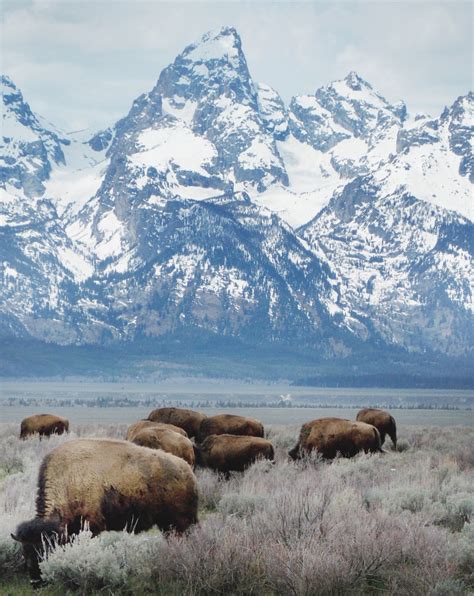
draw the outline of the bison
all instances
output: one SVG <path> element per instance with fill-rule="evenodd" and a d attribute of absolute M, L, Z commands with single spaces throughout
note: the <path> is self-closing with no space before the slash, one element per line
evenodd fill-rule
<path fill-rule="evenodd" d="M 191 410 L 181 408 L 169 407 L 164 407 L 152 411 L 148 417 L 148 420 L 158 422 L 175 425 L 185 430 L 189 437 L 196 437 L 202 422 L 206 417 L 204 414 Z"/>
<path fill-rule="evenodd" d="M 149 420 L 139 420 L 131 425 L 127 430 L 126 436 L 126 440 L 133 441 L 134 436 L 138 433 L 147 428 L 159 428 L 171 430 L 187 438 L 188 436 L 187 432 L 183 429 L 177 426 L 171 424 L 167 424 L 158 422 L 154 422 Z"/>
<path fill-rule="evenodd" d="M 264 428 L 261 422 L 255 419 L 237 415 L 227 414 L 220 414 L 215 416 L 207 417 L 202 421 L 198 436 L 199 442 L 204 441 L 209 435 L 219 435 L 223 434 L 249 436 L 260 437 L 264 437 Z"/>
<path fill-rule="evenodd" d="M 41 436 L 49 436 L 52 434 L 62 434 L 69 431 L 69 422 L 67 419 L 51 414 L 40 414 L 27 417 L 21 422 L 20 439 L 24 439 L 32 435 L 37 434 Z"/>
<path fill-rule="evenodd" d="M 190 439 L 167 428 L 155 427 L 152 426 L 135 433 L 131 441 L 138 445 L 154 449 L 161 449 L 166 452 L 170 453 L 185 460 L 189 465 L 194 466 L 195 462 L 195 457 L 193 444 Z"/>
<path fill-rule="evenodd" d="M 395 419 L 386 411 L 374 408 L 365 408 L 358 412 L 356 420 L 362 422 L 375 426 L 379 431 L 382 445 L 384 444 L 387 433 L 392 441 L 395 450 L 397 443 L 397 432 Z"/>
<path fill-rule="evenodd" d="M 231 471 L 243 471 L 250 465 L 260 458 L 266 459 L 274 461 L 274 449 L 271 442 L 263 438 L 250 436 L 238 436 L 230 434 L 221 434 L 219 435 L 209 435 L 200 445 L 195 446 L 196 460 L 196 465 L 207 467 L 220 472 L 228 474 Z"/>
<path fill-rule="evenodd" d="M 63 543 L 69 535 L 79 532 L 85 521 L 94 535 L 106 530 L 121 530 L 127 528 L 135 532 L 146 530 L 156 525 L 163 531 L 183 532 L 197 521 L 198 496 L 196 479 L 189 465 L 182 459 L 160 450 L 152 450 L 124 441 L 108 439 L 77 439 L 61 445 L 45 456 L 40 468 L 36 506 L 36 518 L 19 525 L 13 538 L 23 543 L 23 551 L 33 585 L 41 582 L 39 561 L 44 551 L 44 540 L 54 536 Z"/>
<path fill-rule="evenodd" d="M 361 422 L 354 422 L 349 420 L 336 418 L 320 418 L 304 424 L 301 429 L 297 445 L 288 454 L 293 459 L 298 459 L 305 453 L 309 453 L 315 449 L 324 459 L 332 459 L 339 454 L 345 457 L 352 457 L 361 451 L 368 452 L 381 452 L 381 440 L 379 432 L 374 426 Z"/>

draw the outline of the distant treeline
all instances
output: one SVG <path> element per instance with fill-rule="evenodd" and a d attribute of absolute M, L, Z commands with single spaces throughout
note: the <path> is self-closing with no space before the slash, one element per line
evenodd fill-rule
<path fill-rule="evenodd" d="M 415 374 L 411 375 L 403 374 L 397 374 L 381 373 L 379 374 L 343 375 L 323 375 L 315 377 L 307 377 L 298 379 L 292 383 L 295 386 L 323 387 L 340 388 L 388 388 L 411 389 L 474 389 L 474 377 L 470 376 L 462 377 L 445 376 L 433 377 L 427 377 Z"/>
<path fill-rule="evenodd" d="M 448 403 L 406 402 L 372 402 L 366 398 L 357 402 L 340 403 L 326 402 L 315 402 L 311 401 L 299 402 L 283 400 L 266 401 L 218 400 L 214 401 L 208 400 L 201 401 L 189 400 L 158 400 L 151 398 L 140 399 L 99 397 L 90 399 L 80 398 L 58 399 L 12 398 L 1 400 L 0 405 L 10 407 L 75 407 L 102 408 L 117 407 L 122 408 L 141 407 L 150 409 L 164 407 L 181 407 L 197 409 L 219 408 L 217 409 L 261 408 L 301 409 L 316 408 L 330 408 L 341 409 L 367 407 L 367 406 L 394 409 L 454 410 L 474 410 L 474 403 L 453 404 Z"/>

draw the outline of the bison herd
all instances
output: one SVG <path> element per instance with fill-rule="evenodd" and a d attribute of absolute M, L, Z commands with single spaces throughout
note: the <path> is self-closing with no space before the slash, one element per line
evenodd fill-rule
<path fill-rule="evenodd" d="M 262 422 L 251 418 L 229 414 L 209 416 L 187 409 L 167 407 L 153 410 L 147 419 L 135 422 L 127 429 L 126 440 L 86 438 L 69 441 L 52 450 L 43 460 L 39 474 L 35 518 L 19 525 L 13 538 L 22 543 L 26 563 L 33 585 L 41 582 L 39 562 L 51 537 L 63 542 L 87 523 L 93 535 L 108 530 L 128 529 L 135 532 L 145 531 L 155 525 L 163 531 L 181 533 L 197 522 L 198 490 L 193 468 L 197 466 L 207 467 L 227 476 L 232 471 L 242 471 L 258 459 L 274 460 L 274 447 L 265 437 Z M 387 434 L 396 448 L 396 424 L 390 413 L 377 409 L 365 409 L 358 412 L 356 422 L 338 418 L 322 418 L 303 424 L 296 446 L 288 452 L 291 459 L 298 459 L 314 451 L 327 460 L 337 456 L 352 457 L 360 452 L 380 452 Z M 33 435 L 48 436 L 54 433 L 61 434 L 69 430 L 69 421 L 58 416 L 44 414 L 27 417 L 21 424 L 20 439 Z"/>

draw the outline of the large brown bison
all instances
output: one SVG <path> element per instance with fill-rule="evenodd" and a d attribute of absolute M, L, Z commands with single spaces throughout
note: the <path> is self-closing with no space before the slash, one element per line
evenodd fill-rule
<path fill-rule="evenodd" d="M 132 441 L 135 435 L 143 430 L 147 428 L 159 428 L 171 430 L 185 437 L 189 437 L 188 436 L 187 432 L 183 429 L 177 426 L 171 424 L 167 424 L 158 422 L 154 422 L 149 420 L 139 420 L 131 425 L 127 430 L 126 436 L 126 440 Z"/>
<path fill-rule="evenodd" d="M 264 428 L 261 422 L 255 419 L 237 415 L 227 414 L 221 414 L 208 417 L 202 421 L 198 436 L 199 442 L 204 441 L 208 436 L 225 434 L 236 435 L 260 437 L 264 437 Z"/>
<path fill-rule="evenodd" d="M 56 535 L 60 541 L 65 541 L 67 536 L 79 532 L 84 521 L 88 523 L 92 532 L 97 534 L 105 530 L 121 530 L 127 528 L 135 532 L 146 530 L 156 524 L 161 530 L 182 532 L 197 521 L 198 496 L 196 479 L 189 465 L 183 460 L 163 451 L 144 448 L 125 441 L 106 439 L 78 439 L 62 444 L 45 457 L 40 469 L 36 505 L 37 516 L 33 520 L 20 524 L 13 538 L 22 542 L 26 561 L 33 584 L 41 581 L 38 562 L 42 551 L 43 537 L 48 538 Z"/>
<path fill-rule="evenodd" d="M 386 411 L 374 408 L 364 408 L 358 412 L 356 420 L 375 426 L 379 431 L 382 445 L 384 444 L 386 435 L 388 434 L 392 441 L 394 448 L 396 448 L 397 442 L 397 432 L 395 419 Z"/>
<path fill-rule="evenodd" d="M 148 420 L 170 424 L 177 426 L 185 430 L 189 437 L 196 437 L 198 433 L 201 423 L 206 417 L 204 414 L 192 410 L 172 407 L 164 407 L 152 411 L 148 417 Z"/>
<path fill-rule="evenodd" d="M 208 436 L 201 444 L 195 447 L 196 457 L 196 464 L 204 467 L 208 467 L 214 470 L 225 473 L 232 471 L 243 471 L 259 458 L 268 459 L 274 462 L 274 449 L 271 442 L 263 438 L 250 436 L 238 436 L 230 434 L 222 434 Z"/>
<path fill-rule="evenodd" d="M 320 418 L 304 424 L 301 429 L 297 445 L 288 454 L 293 459 L 298 459 L 304 454 L 316 450 L 323 458 L 332 459 L 338 454 L 344 457 L 352 457 L 361 451 L 368 452 L 382 452 L 380 435 L 377 429 L 371 425 L 361 422 L 354 422 L 349 420 L 336 418 Z"/>
<path fill-rule="evenodd" d="M 25 418 L 21 423 L 20 438 L 24 439 L 32 435 L 37 434 L 41 436 L 49 436 L 52 434 L 62 434 L 69 431 L 69 422 L 67 419 L 51 414 L 37 414 Z"/>
<path fill-rule="evenodd" d="M 138 445 L 154 449 L 161 449 L 166 452 L 170 453 L 185 460 L 189 465 L 194 466 L 195 462 L 195 457 L 193 445 L 190 439 L 169 429 L 151 426 L 135 433 L 131 441 Z"/>

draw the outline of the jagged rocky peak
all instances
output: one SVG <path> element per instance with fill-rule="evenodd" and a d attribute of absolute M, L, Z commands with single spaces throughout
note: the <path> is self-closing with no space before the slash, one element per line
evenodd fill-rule
<path fill-rule="evenodd" d="M 257 84 L 258 103 L 260 114 L 266 126 L 267 131 L 273 135 L 276 140 L 284 140 L 288 135 L 288 114 L 283 101 L 277 91 L 268 85 L 261 83 Z"/>
<path fill-rule="evenodd" d="M 2 99 L 4 106 L 13 105 L 19 105 L 23 104 L 23 98 L 21 93 L 8 75 L 1 75 L 0 80 L 0 84 Z"/>
<path fill-rule="evenodd" d="M 235 28 L 226 26 L 217 31 L 210 31 L 204 34 L 199 42 L 187 46 L 183 52 L 182 57 L 193 62 L 212 65 L 217 63 L 217 65 L 227 62 L 237 69 L 245 62 L 245 58 L 243 54 L 241 40 Z"/>
<path fill-rule="evenodd" d="M 379 112 L 384 113 L 391 125 L 394 119 L 400 126 L 406 117 L 406 108 L 402 101 L 392 105 L 366 81 L 352 70 L 343 80 L 339 80 L 317 90 L 315 95 L 321 105 L 332 113 L 336 122 L 356 137 L 367 137 L 380 122 Z"/>
<path fill-rule="evenodd" d="M 0 75 L 0 84 L 3 108 L 2 111 L 2 136 L 16 140 L 21 140 L 32 141 L 34 132 L 38 136 L 49 137 L 57 143 L 69 144 L 69 140 L 50 124 L 32 111 L 29 105 L 24 98 L 22 93 L 9 76 Z M 30 130 L 29 135 L 24 130 L 25 138 L 21 137 L 21 130 L 18 125 L 22 126 Z M 56 156 L 58 161 L 62 159 L 60 155 Z"/>
<path fill-rule="evenodd" d="M 474 157 L 471 141 L 474 135 L 473 93 L 459 97 L 450 107 L 445 109 L 438 119 L 424 117 L 408 122 L 406 126 L 399 131 L 397 141 L 397 159 L 390 165 L 388 177 L 379 171 L 380 175 L 390 187 L 401 184 L 410 189 L 416 197 L 433 203 L 445 208 L 457 211 L 469 219 L 474 220 L 472 204 L 472 183 L 474 183 Z"/>
<path fill-rule="evenodd" d="M 375 176 L 358 177 L 335 194 L 327 207 L 311 222 L 299 231 L 309 244 L 331 255 L 331 262 L 343 287 L 341 293 L 356 312 L 366 312 L 372 326 L 388 341 L 412 351 L 432 350 L 455 354 L 472 348 L 472 289 L 468 281 L 473 269 L 473 246 L 466 238 L 472 237 L 473 224 L 457 213 L 416 197 L 407 188 L 385 188 Z"/>
<path fill-rule="evenodd" d="M 342 79 L 334 81 L 328 85 L 318 88 L 314 95 L 322 99 L 326 98 L 328 94 L 357 103 L 365 103 L 372 106 L 385 109 L 390 109 L 395 106 L 390 104 L 373 86 L 354 71 L 351 71 Z M 396 104 L 398 110 L 406 104 L 401 101 Z"/>
<path fill-rule="evenodd" d="M 343 81 L 337 81 L 329 85 L 342 97 L 344 97 L 354 103 L 366 104 L 385 111 L 386 110 L 398 118 L 401 124 L 407 119 L 407 108 L 405 102 L 400 100 L 391 105 L 382 95 L 375 90 L 371 84 L 361 77 L 354 71 L 350 71 Z M 342 82 L 346 84 L 347 90 L 343 88 Z"/>
<path fill-rule="evenodd" d="M 0 83 L 2 98 L 4 108 L 3 117 L 5 118 L 6 112 L 15 113 L 18 121 L 25 125 L 39 124 L 38 123 L 29 106 L 25 101 L 21 92 L 14 83 L 10 77 L 6 75 L 2 75 L 0 78 Z"/>
<path fill-rule="evenodd" d="M 365 143 L 364 153 L 371 151 L 379 145 L 385 145 L 384 152 L 387 146 L 392 145 L 395 153 L 395 130 L 401 128 L 407 117 L 406 105 L 402 101 L 392 105 L 366 81 L 352 70 L 344 79 L 335 81 L 328 85 L 317 89 L 314 95 L 297 96 L 292 99 L 290 106 L 289 126 L 292 133 L 299 141 L 309 144 L 319 151 L 327 152 L 343 141 L 356 139 Z M 341 155 L 336 156 L 336 162 L 345 164 L 343 170 L 347 170 L 347 150 L 350 146 L 346 145 Z M 354 160 L 353 150 L 351 146 L 350 159 Z M 388 138 L 390 143 L 384 143 Z M 363 148 L 360 144 L 359 151 Z"/>
<path fill-rule="evenodd" d="M 233 99 L 245 105 L 257 106 L 256 91 L 250 76 L 239 35 L 234 28 L 224 27 L 220 31 L 206 33 L 201 40 L 186 47 L 173 63 L 163 70 L 159 78 L 156 88 L 164 98 L 163 105 L 165 111 L 185 120 L 192 122 L 198 103 L 216 100 L 221 96 Z"/>
<path fill-rule="evenodd" d="M 0 139 L 0 183 L 3 187 L 8 183 L 19 191 L 30 197 L 41 196 L 45 189 L 43 182 L 48 179 L 53 164 L 64 163 L 65 159 L 61 145 L 69 145 L 69 140 L 62 138 L 38 116 L 34 114 L 29 105 L 24 99 L 22 93 L 8 76 L 3 75 L 0 80 L 2 95 L 2 135 Z"/>
<path fill-rule="evenodd" d="M 284 133 L 285 112 L 283 104 L 274 92 L 271 98 L 266 95 L 261 108 L 258 99 L 257 90 L 249 73 L 239 36 L 233 27 L 225 27 L 218 31 L 205 34 L 198 42 L 190 45 L 162 72 L 155 87 L 149 92 L 136 99 L 128 115 L 116 124 L 113 132 L 99 135 L 92 140 L 94 147 L 101 148 L 113 138 L 107 152 L 111 162 L 104 179 L 99 195 L 107 204 L 119 206 L 118 212 L 125 216 L 132 202 L 143 205 L 151 196 L 191 198 L 207 198 L 233 190 L 265 189 L 276 181 L 287 183 L 288 177 L 274 140 Z"/>
<path fill-rule="evenodd" d="M 472 183 L 474 183 L 474 153 L 472 145 L 472 140 L 474 137 L 474 93 L 470 91 L 467 95 L 458 97 L 451 107 L 446 109 L 443 113 L 440 120 L 442 124 L 447 123 L 449 134 L 449 143 L 451 151 L 462 158 L 459 169 L 460 176 L 467 176 Z"/>
<path fill-rule="evenodd" d="M 355 71 L 350 71 L 346 77 L 345 76 L 344 81 L 348 87 L 355 91 L 361 91 L 363 87 L 368 89 L 373 90 L 372 86 L 366 81 L 359 76 Z"/>

